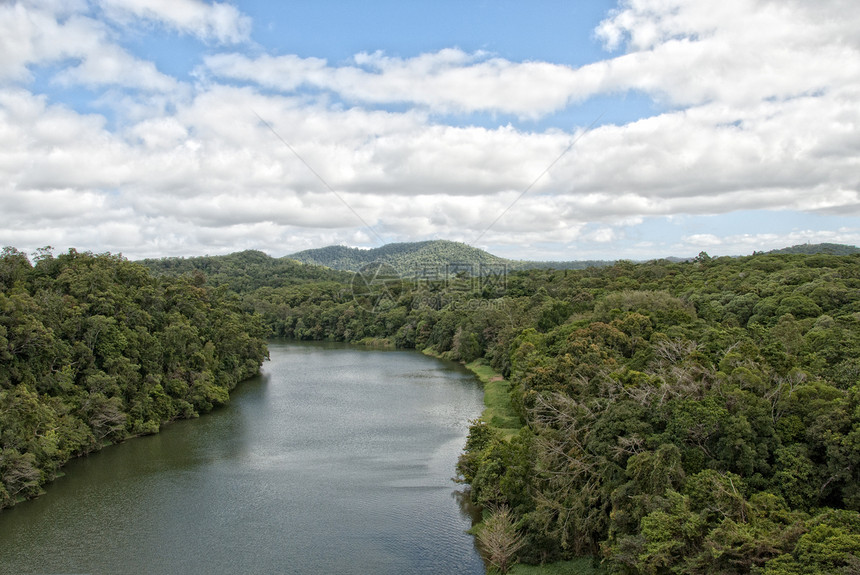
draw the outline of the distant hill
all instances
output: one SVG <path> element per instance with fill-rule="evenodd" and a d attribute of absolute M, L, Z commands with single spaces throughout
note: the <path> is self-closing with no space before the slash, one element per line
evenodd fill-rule
<path fill-rule="evenodd" d="M 440 268 L 453 265 L 456 270 L 475 275 L 481 273 L 481 266 L 505 266 L 508 271 L 536 269 L 579 269 L 608 266 L 616 262 L 607 260 L 531 261 L 506 259 L 463 243 L 444 240 L 432 240 L 419 242 L 393 243 L 372 249 L 362 249 L 336 245 L 302 251 L 280 258 L 274 258 L 260 251 L 251 250 L 220 256 L 149 259 L 140 261 L 156 274 L 174 276 L 204 273 L 212 285 L 226 285 L 235 291 L 243 291 L 251 287 L 267 286 L 272 287 L 322 281 L 349 282 L 353 273 L 372 263 L 381 262 L 389 265 L 404 277 L 425 271 L 432 274 L 434 268 L 443 273 L 451 271 Z M 824 243 L 820 244 L 804 244 L 755 254 L 819 254 L 848 255 L 860 252 L 860 248 L 841 244 Z M 667 258 L 673 261 L 687 261 L 679 258 Z"/>
<path fill-rule="evenodd" d="M 762 252 L 756 253 L 777 254 L 805 254 L 809 255 L 816 254 L 841 255 L 848 255 L 860 253 L 860 248 L 851 245 L 827 243 L 821 243 L 819 244 L 801 244 L 790 247 Z"/>
<path fill-rule="evenodd" d="M 309 264 L 321 265 L 338 270 L 358 271 L 365 265 L 375 262 L 381 262 L 389 265 L 402 275 L 411 275 L 422 269 L 448 265 L 461 266 L 465 269 L 471 269 L 473 274 L 480 274 L 480 266 L 503 265 L 509 270 L 546 269 L 582 269 L 590 267 L 611 265 L 614 261 L 595 260 L 575 261 L 530 261 L 506 259 L 463 243 L 444 240 L 431 240 L 419 242 L 391 243 L 378 248 L 370 249 L 351 248 L 343 246 L 331 246 L 303 251 L 292 254 L 286 257 Z"/>
<path fill-rule="evenodd" d="M 476 274 L 480 265 L 509 265 L 515 262 L 493 255 L 483 250 L 469 246 L 463 243 L 443 240 L 430 241 L 387 244 L 379 248 L 369 249 L 351 248 L 343 246 L 332 246 L 307 250 L 292 254 L 286 257 L 308 264 L 322 265 L 336 270 L 357 271 L 368 264 L 379 262 L 389 265 L 402 275 L 411 275 L 422 269 L 438 266 L 454 265 L 472 266 Z"/>
<path fill-rule="evenodd" d="M 248 250 L 221 256 L 171 257 L 139 260 L 157 275 L 177 276 L 203 273 L 211 285 L 226 285 L 235 291 L 243 291 L 251 287 L 267 286 L 271 287 L 321 281 L 349 282 L 353 273 L 372 263 L 381 262 L 389 265 L 403 276 L 410 276 L 425 270 L 431 274 L 435 268 L 442 273 L 448 273 L 450 269 L 441 270 L 445 266 L 454 266 L 455 271 L 476 274 L 481 273 L 481 266 L 505 266 L 508 271 L 534 269 L 580 269 L 596 266 L 612 265 L 613 261 L 522 261 L 503 258 L 463 243 L 444 240 L 433 240 L 420 242 L 392 243 L 371 250 L 336 245 L 302 251 L 276 259 L 260 251 Z"/>

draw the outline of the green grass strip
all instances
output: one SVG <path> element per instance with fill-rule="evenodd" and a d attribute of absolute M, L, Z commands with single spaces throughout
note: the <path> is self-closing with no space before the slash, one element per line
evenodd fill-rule
<path fill-rule="evenodd" d="M 491 426 L 499 430 L 504 437 L 508 439 L 517 434 L 522 426 L 519 416 L 514 410 L 510 400 L 510 383 L 488 365 L 485 359 L 481 358 L 466 365 L 466 368 L 473 372 L 483 384 L 484 390 L 484 402 L 485 408 L 482 414 L 481 418 Z"/>
<path fill-rule="evenodd" d="M 489 365 L 485 359 L 480 358 L 464 366 L 475 374 L 482 383 L 484 390 L 483 402 L 485 407 L 481 419 L 500 432 L 504 438 L 508 440 L 517 434 L 523 425 L 510 402 L 510 382 L 506 380 Z M 515 564 L 509 572 L 513 575 L 606 575 L 606 570 L 601 566 L 596 566 L 592 558 L 585 557 L 567 561 L 563 561 L 540 565 Z M 436 357 L 445 357 L 429 347 L 423 353 Z"/>
<path fill-rule="evenodd" d="M 484 409 L 481 418 L 492 427 L 497 429 L 508 440 L 520 431 L 522 424 L 510 401 L 510 383 L 488 365 L 485 359 L 481 358 L 466 365 L 466 368 L 473 372 L 484 385 Z M 513 575 L 605 575 L 606 571 L 603 567 L 595 564 L 592 558 L 586 557 L 567 561 L 563 561 L 542 565 L 515 564 L 509 573 Z"/>
<path fill-rule="evenodd" d="M 607 572 L 603 566 L 595 565 L 591 558 L 586 557 L 567 561 L 561 561 L 544 565 L 535 565 L 515 564 L 509 572 L 512 575 L 605 575 Z"/>

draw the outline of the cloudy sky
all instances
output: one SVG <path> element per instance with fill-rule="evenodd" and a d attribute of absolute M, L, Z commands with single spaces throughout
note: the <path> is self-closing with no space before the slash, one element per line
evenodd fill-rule
<path fill-rule="evenodd" d="M 465 1 L 239 0 L 0 0 L 0 244 L 30 252 L 42 246 L 117 253 L 130 257 L 214 255 L 255 248 L 276 256 L 332 244 L 373 248 L 388 242 L 446 239 L 462 241 L 510 258 L 567 260 L 741 254 L 809 242 L 860 243 L 860 4 L 855 0 L 777 0 Z"/>

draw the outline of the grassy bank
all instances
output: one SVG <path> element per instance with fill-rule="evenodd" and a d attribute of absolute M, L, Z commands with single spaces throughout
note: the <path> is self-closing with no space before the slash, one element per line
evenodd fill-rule
<path fill-rule="evenodd" d="M 500 431 L 508 439 L 517 434 L 522 426 L 520 419 L 513 408 L 510 399 L 510 383 L 490 367 L 485 359 L 480 358 L 470 363 L 464 364 L 466 368 L 475 374 L 482 383 L 484 390 L 483 401 L 485 408 L 479 418 Z M 451 359 L 444 353 L 440 353 L 431 347 L 423 350 L 423 354 L 442 359 Z"/>
<path fill-rule="evenodd" d="M 508 573 L 511 575 L 604 575 L 608 572 L 602 567 L 594 565 L 594 561 L 590 558 L 585 557 L 567 561 L 562 561 L 544 565 L 533 565 L 517 564 L 512 567 Z"/>
<path fill-rule="evenodd" d="M 484 404 L 485 408 L 480 418 L 499 431 L 508 439 L 517 434 L 522 426 L 520 419 L 513 408 L 510 399 L 510 383 L 490 367 L 483 358 L 466 364 L 466 368 L 474 373 L 482 383 L 484 388 Z"/>
<path fill-rule="evenodd" d="M 522 427 L 522 422 L 514 410 L 510 400 L 510 383 L 488 365 L 485 359 L 481 358 L 465 365 L 465 367 L 474 373 L 482 383 L 484 388 L 484 409 L 481 419 L 500 432 L 507 440 L 516 435 Z M 607 572 L 601 566 L 595 566 L 593 559 L 587 557 L 541 565 L 515 564 L 508 573 L 515 575 L 603 575 Z"/>

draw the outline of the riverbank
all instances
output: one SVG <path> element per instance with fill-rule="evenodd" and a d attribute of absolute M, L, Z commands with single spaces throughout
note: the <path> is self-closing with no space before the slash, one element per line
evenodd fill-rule
<path fill-rule="evenodd" d="M 492 368 L 483 357 L 468 363 L 462 364 L 477 377 L 482 384 L 484 393 L 483 398 L 484 410 L 479 418 L 496 429 L 508 440 L 519 432 L 522 427 L 522 422 L 513 407 L 510 400 L 510 382 Z M 437 352 L 434 348 L 425 348 L 423 354 L 442 359 L 450 359 L 446 354 Z"/>
<path fill-rule="evenodd" d="M 473 372 L 483 384 L 484 392 L 484 402 L 485 408 L 482 414 L 481 419 L 500 432 L 508 440 L 519 432 L 523 425 L 510 400 L 510 382 L 506 380 L 489 366 L 485 360 L 481 358 L 465 365 L 467 369 Z"/>
<path fill-rule="evenodd" d="M 499 432 L 506 441 L 518 434 L 523 425 L 511 402 L 510 395 L 511 384 L 490 366 L 484 358 L 463 365 L 481 381 L 484 391 L 484 409 L 480 419 Z M 596 565 L 592 558 L 584 557 L 566 561 L 562 561 L 540 565 L 515 564 L 507 573 L 514 575 L 605 575 L 606 571 L 602 566 Z M 444 354 L 440 354 L 431 348 L 423 350 L 425 354 L 444 359 Z M 481 529 L 479 524 L 469 531 L 475 532 Z"/>

